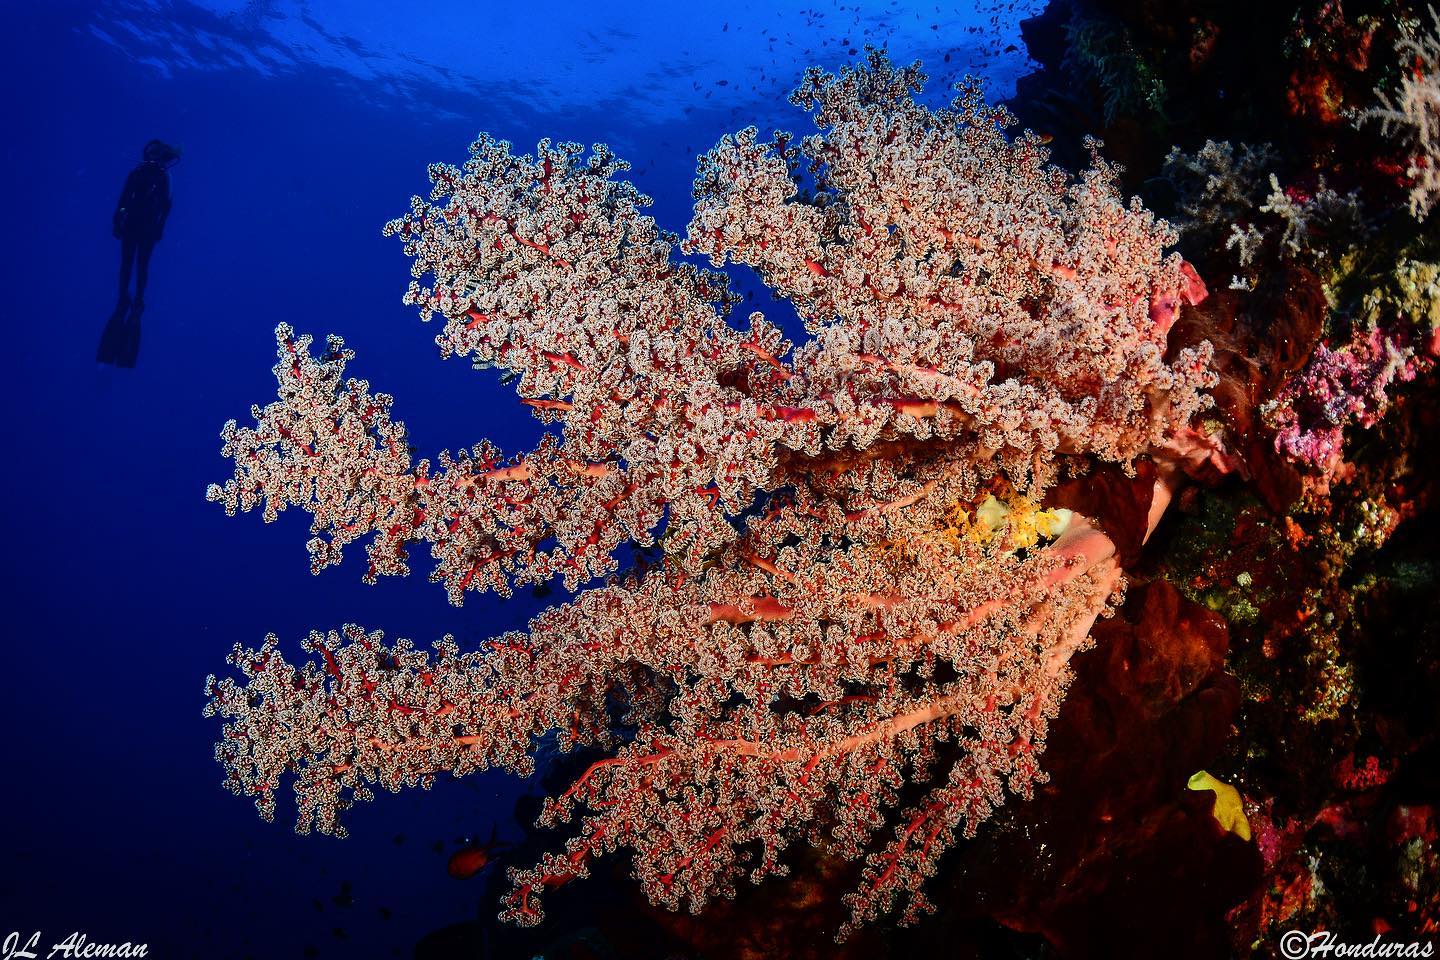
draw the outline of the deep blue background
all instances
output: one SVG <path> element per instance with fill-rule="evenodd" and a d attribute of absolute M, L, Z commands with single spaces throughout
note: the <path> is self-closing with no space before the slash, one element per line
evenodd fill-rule
<path fill-rule="evenodd" d="M 893 2 L 788 8 L 736 5 L 690 14 L 579 3 L 504 8 L 457 0 L 403 15 L 398 4 L 294 1 L 4 3 L 0 35 L 6 213 L 3 243 L 3 461 L 5 652 L 0 674 L 0 932 L 43 930 L 45 945 L 77 930 L 94 940 L 150 942 L 152 956 L 267 956 L 403 956 L 425 931 L 496 908 L 443 870 L 461 835 L 518 832 L 510 812 L 522 787 L 497 774 L 371 804 L 352 813 L 350 840 L 294 836 L 284 818 L 270 826 L 222 788 L 210 751 L 219 725 L 202 719 L 203 683 L 234 644 L 278 633 L 292 656 L 305 632 L 355 622 L 427 644 L 449 631 L 468 644 L 526 621 L 540 601 L 473 598 L 459 611 L 422 574 L 365 588 L 361 550 L 340 569 L 309 576 L 306 516 L 226 518 L 203 491 L 229 474 L 217 440 L 222 423 L 272 399 L 273 327 L 282 320 L 310 333 L 339 332 L 359 354 L 350 371 L 392 394 L 422 456 L 489 437 L 510 451 L 530 446 L 540 429 L 493 376 L 438 359 L 432 335 L 402 303 L 409 262 L 379 228 L 424 189 L 427 162 L 463 162 L 467 144 L 484 128 L 529 151 L 540 137 L 608 142 L 630 160 L 662 226 L 681 232 L 688 219 L 694 154 L 747 123 L 809 132 L 809 121 L 783 101 L 806 62 L 834 68 L 865 42 L 887 43 L 898 63 L 919 57 L 936 67 L 932 101 L 967 66 L 992 75 L 992 95 L 1006 95 L 1024 53 L 1002 52 L 1025 5 L 944 6 Z M 96 367 L 94 346 L 114 299 L 117 252 L 108 224 L 121 182 L 149 137 L 183 143 L 184 160 L 172 173 L 175 210 L 153 261 L 140 363 L 134 371 Z"/>

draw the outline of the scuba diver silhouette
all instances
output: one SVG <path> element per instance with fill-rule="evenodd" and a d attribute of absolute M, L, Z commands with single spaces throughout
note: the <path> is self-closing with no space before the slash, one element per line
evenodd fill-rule
<path fill-rule="evenodd" d="M 128 175 L 112 218 L 112 233 L 122 243 L 117 306 L 105 326 L 97 352 L 97 361 L 121 367 L 134 367 L 138 354 L 140 335 L 140 318 L 143 313 L 149 263 L 154 246 L 161 238 L 171 205 L 168 171 L 180 158 L 180 149 L 157 139 L 146 144 L 139 164 Z M 129 290 L 132 271 L 135 276 L 135 294 L 132 301 Z"/>

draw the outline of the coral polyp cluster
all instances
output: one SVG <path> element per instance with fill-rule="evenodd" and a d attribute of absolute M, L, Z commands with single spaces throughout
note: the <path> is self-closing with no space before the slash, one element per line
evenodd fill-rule
<path fill-rule="evenodd" d="M 1099 152 L 1078 179 L 1049 164 L 1046 148 L 970 85 L 943 111 L 916 102 L 923 76 L 874 52 L 860 68 L 808 73 L 793 99 L 814 113 L 818 134 L 760 143 L 753 128 L 727 138 L 702 158 L 685 251 L 750 265 L 797 309 L 811 337 L 795 346 L 757 312 L 736 328 L 726 276 L 684 264 L 606 148 L 542 142 L 532 157 L 482 136 L 464 167 L 432 166 L 433 193 L 387 227 L 415 261 L 408 301 L 443 319 L 440 352 L 516 374 L 519 398 L 557 431 L 529 453 L 507 457 L 490 444 L 414 462 L 390 398 L 345 375 L 352 356 L 337 337 L 319 355 L 287 326 L 277 331 L 279 399 L 223 433 L 235 476 L 209 493 L 229 510 L 301 508 L 312 515 L 314 568 L 339 563 L 344 546 L 367 537 L 368 578 L 407 572 L 410 545 L 426 544 L 453 603 L 474 591 L 561 578 L 573 588 L 608 579 L 469 653 L 447 638 L 429 652 L 355 628 L 310 637 L 311 662 L 292 666 L 274 638 L 231 655 L 240 677 L 211 678 L 209 712 L 227 720 L 217 752 L 230 786 L 272 816 L 281 782 L 293 775 L 301 830 L 343 833 L 340 816 L 356 799 L 497 766 L 527 775 L 540 738 L 600 755 L 544 807 L 543 825 L 573 824 L 565 847 L 512 874 L 504 915 L 524 925 L 540 921 L 543 893 L 589 873 L 598 857 L 623 849 L 652 903 L 695 910 L 749 881 L 786 873 L 797 842 L 862 861 L 841 935 L 897 906 L 908 921 L 930 906 L 923 887 L 947 847 L 1045 778 L 1039 758 L 1092 625 L 1123 597 L 1117 530 L 1050 495 L 1103 463 L 1141 478 L 1126 543 L 1142 541 L 1159 521 L 1184 471 L 1220 453 L 1218 441 L 1192 423 L 1214 381 L 1208 344 L 1169 345 L 1176 318 L 1207 295 L 1196 271 L 1170 251 L 1171 229 L 1122 195 Z M 618 570 L 619 544 L 659 548 L 653 562 Z"/>

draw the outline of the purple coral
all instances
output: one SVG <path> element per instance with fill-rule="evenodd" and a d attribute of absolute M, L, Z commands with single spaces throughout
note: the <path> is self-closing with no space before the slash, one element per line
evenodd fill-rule
<path fill-rule="evenodd" d="M 1424 360 L 1418 359 L 1410 345 L 1410 331 L 1403 326 L 1389 327 L 1378 325 L 1368 330 L 1357 330 L 1349 343 L 1334 350 L 1322 343 L 1304 368 L 1287 382 L 1265 411 L 1266 421 L 1276 430 L 1275 445 L 1279 453 L 1329 479 L 1341 462 L 1344 427 L 1353 422 L 1367 429 L 1380 419 L 1388 406 L 1387 390 L 1393 383 L 1413 380 Z"/>

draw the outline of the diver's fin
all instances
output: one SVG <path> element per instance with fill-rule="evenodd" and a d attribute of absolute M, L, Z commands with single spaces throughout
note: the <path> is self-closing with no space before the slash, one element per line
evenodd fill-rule
<path fill-rule="evenodd" d="M 105 325 L 97 349 L 96 358 L 97 362 L 107 364 L 118 364 L 119 351 L 125 335 L 124 329 L 130 302 L 127 298 L 119 303 Z"/>
<path fill-rule="evenodd" d="M 141 327 L 140 321 L 144 311 L 144 302 L 137 300 L 131 308 L 127 318 L 121 329 L 122 335 L 117 351 L 116 365 L 125 368 L 135 368 L 140 345 Z"/>

